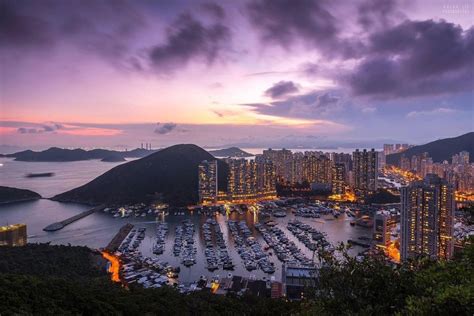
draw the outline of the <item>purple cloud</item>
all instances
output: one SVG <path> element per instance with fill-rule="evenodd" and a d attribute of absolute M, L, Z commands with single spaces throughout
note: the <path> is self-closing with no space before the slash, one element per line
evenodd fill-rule
<path fill-rule="evenodd" d="M 372 34 L 370 38 L 370 50 L 367 55 L 351 73 L 345 75 L 344 81 L 348 84 L 354 94 L 382 97 L 403 97 L 417 95 L 426 95 L 457 92 L 472 89 L 474 58 L 474 28 L 464 31 L 458 26 L 443 20 L 439 21 L 429 20 L 425 21 L 407 21 L 386 31 Z"/>
<path fill-rule="evenodd" d="M 57 123 L 53 123 L 49 124 L 45 124 L 39 127 L 19 127 L 17 130 L 18 133 L 23 134 L 33 134 L 50 133 L 58 131 L 56 130 L 64 129 L 64 125 Z"/>
<path fill-rule="evenodd" d="M 219 5 L 214 2 L 206 2 L 201 5 L 201 7 L 202 9 L 213 17 L 217 19 L 223 19 L 225 16 L 225 11 L 222 6 Z"/>
<path fill-rule="evenodd" d="M 328 91 L 324 92 L 320 91 L 315 91 L 308 93 L 299 95 L 291 96 L 283 100 L 274 101 L 269 103 L 263 103 L 243 104 L 256 113 L 266 115 L 290 118 L 321 118 L 334 111 L 338 108 L 341 98 Z"/>
<path fill-rule="evenodd" d="M 295 93 L 299 91 L 299 89 L 296 84 L 291 81 L 281 81 L 276 83 L 271 87 L 264 92 L 264 95 L 273 99 L 277 99 L 283 96 L 285 96 L 289 94 Z"/>
<path fill-rule="evenodd" d="M 215 23 L 209 26 L 205 25 L 196 19 L 190 14 L 181 14 L 178 18 L 167 31 L 167 37 L 164 44 L 158 45 L 152 48 L 149 54 L 149 58 L 152 65 L 157 71 L 163 71 L 171 72 L 177 67 L 181 67 L 193 59 L 199 59 L 203 60 L 208 64 L 212 64 L 220 55 L 223 50 L 228 44 L 231 37 L 231 33 L 228 27 L 221 23 Z"/>
<path fill-rule="evenodd" d="M 171 123 L 157 123 L 157 126 L 154 131 L 157 134 L 164 135 L 169 133 L 173 131 L 177 126 L 177 124 L 173 123 L 169 122 Z"/>

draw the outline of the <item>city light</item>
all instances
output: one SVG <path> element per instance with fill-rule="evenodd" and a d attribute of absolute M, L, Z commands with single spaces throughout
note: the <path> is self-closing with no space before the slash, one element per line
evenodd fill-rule
<path fill-rule="evenodd" d="M 102 256 L 110 262 L 110 266 L 108 270 L 108 271 L 111 275 L 111 280 L 114 282 L 120 282 L 120 260 L 114 255 L 107 252 L 103 251 Z"/>

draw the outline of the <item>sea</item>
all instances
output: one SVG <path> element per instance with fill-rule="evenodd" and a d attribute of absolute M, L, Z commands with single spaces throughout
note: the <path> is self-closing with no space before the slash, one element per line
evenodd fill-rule
<path fill-rule="evenodd" d="M 0 205 L 0 226 L 9 224 L 22 223 L 27 225 L 28 243 L 44 243 L 86 246 L 97 249 L 105 247 L 123 225 L 129 222 L 138 227 L 146 227 L 146 237 L 139 248 L 145 256 L 156 256 L 151 252 L 155 239 L 156 223 L 163 220 L 170 224 L 164 254 L 159 256 L 162 260 L 176 266 L 180 265 L 179 258 L 175 257 L 172 252 L 175 227 L 188 218 L 195 224 L 196 231 L 195 236 L 197 248 L 197 264 L 188 268 L 181 265 L 180 282 L 195 282 L 201 275 L 212 276 L 218 275 L 225 276 L 229 271 L 219 270 L 210 272 L 205 269 L 204 244 L 201 228 L 207 218 L 196 213 L 188 213 L 184 215 L 174 215 L 172 211 L 166 216 L 150 215 L 146 217 L 128 218 L 116 218 L 107 213 L 97 212 L 75 222 L 56 232 L 46 232 L 42 229 L 51 223 L 63 220 L 92 207 L 80 204 L 55 202 L 47 199 L 55 195 L 85 184 L 99 175 L 125 162 L 103 162 L 99 160 L 93 160 L 73 162 L 22 162 L 7 158 L 0 158 L 0 185 L 32 190 L 40 194 L 44 199 L 33 201 Z M 345 215 L 336 219 L 329 215 L 319 219 L 299 219 L 326 233 L 328 240 L 334 244 L 363 236 L 370 237 L 372 233 L 371 229 L 350 225 L 351 219 Z M 247 277 L 270 277 L 259 270 L 249 272 L 243 267 L 241 259 L 234 248 L 227 222 L 228 218 L 222 214 L 215 217 L 219 224 L 226 240 L 230 254 L 236 267 L 232 274 Z M 249 212 L 241 215 L 234 213 L 230 214 L 231 219 L 245 221 L 262 246 L 267 245 L 253 226 L 260 219 Z M 294 219 L 293 213 L 283 218 L 274 218 L 278 225 L 303 251 L 310 259 L 313 254 L 286 229 L 286 223 Z M 273 277 L 280 280 L 282 265 L 274 255 L 269 259 L 274 262 L 277 269 Z M 25 176 L 29 173 L 42 173 L 52 171 L 55 175 L 51 177 L 29 178 Z M 364 249 L 356 247 L 349 251 L 354 255 Z"/>

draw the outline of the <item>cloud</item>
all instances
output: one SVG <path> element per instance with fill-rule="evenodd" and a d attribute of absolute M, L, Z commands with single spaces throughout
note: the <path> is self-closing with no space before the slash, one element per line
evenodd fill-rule
<path fill-rule="evenodd" d="M 363 45 L 359 39 L 354 37 L 343 37 L 341 30 L 341 23 L 332 13 L 330 9 L 332 2 L 324 0 L 319 1 L 307 0 L 251 0 L 246 7 L 247 16 L 249 20 L 259 33 L 261 38 L 264 42 L 277 44 L 286 49 L 290 49 L 294 43 L 302 43 L 321 52 L 327 59 L 340 58 L 353 58 L 358 56 L 362 53 Z"/>
<path fill-rule="evenodd" d="M 216 110 L 212 110 L 213 113 L 217 116 L 221 118 L 222 118 L 226 115 L 220 111 Z"/>
<path fill-rule="evenodd" d="M 58 131 L 56 130 L 64 129 L 64 125 L 57 123 L 53 123 L 49 124 L 45 124 L 39 127 L 19 127 L 17 130 L 18 133 L 23 134 L 33 134 L 50 133 Z"/>
<path fill-rule="evenodd" d="M 43 1 L 25 0 L 20 2 L 12 0 L 2 0 L 0 4 L 0 45 L 3 55 L 18 59 L 18 54 L 30 54 L 47 53 L 66 44 L 94 54 L 111 63 L 126 63 L 125 59 L 130 49 L 130 38 L 147 23 L 140 8 L 130 2 L 120 0 L 114 1 L 78 1 L 72 0 L 65 3 L 61 1 Z"/>
<path fill-rule="evenodd" d="M 169 133 L 173 131 L 177 126 L 177 124 L 173 123 L 169 122 L 171 123 L 157 123 L 157 126 L 154 131 L 157 134 L 164 135 Z"/>
<path fill-rule="evenodd" d="M 225 18 L 225 11 L 222 6 L 219 5 L 214 2 L 206 2 L 202 4 L 201 3 L 201 8 L 207 13 L 211 15 L 213 17 L 217 19 L 221 19 Z"/>
<path fill-rule="evenodd" d="M 357 8 L 357 21 L 365 30 L 376 29 L 384 29 L 393 24 L 397 20 L 403 18 L 403 14 L 398 10 L 398 0 L 365 0 L 360 3 Z"/>
<path fill-rule="evenodd" d="M 291 81 L 281 81 L 276 83 L 271 87 L 264 92 L 264 95 L 273 99 L 277 99 L 281 97 L 286 95 L 295 93 L 299 91 L 299 89 L 296 84 Z"/>
<path fill-rule="evenodd" d="M 210 83 L 209 88 L 214 89 L 219 89 L 224 87 L 224 85 L 220 82 L 215 82 L 211 84 Z"/>
<path fill-rule="evenodd" d="M 368 106 L 370 107 L 363 107 L 361 110 L 361 112 L 366 113 L 373 113 L 377 111 L 378 110 L 374 107 Z"/>
<path fill-rule="evenodd" d="M 420 111 L 413 111 L 409 112 L 406 116 L 408 118 L 413 118 L 423 116 L 441 115 L 444 114 L 450 114 L 458 112 L 458 110 L 450 108 L 447 108 L 441 107 L 432 110 Z"/>
<path fill-rule="evenodd" d="M 289 97 L 287 99 L 275 101 L 268 103 L 262 103 L 244 104 L 244 106 L 249 107 L 254 112 L 258 114 L 265 115 L 288 118 L 306 119 L 323 117 L 334 111 L 338 110 L 341 97 L 327 91 L 312 91 L 312 92 Z"/>
<path fill-rule="evenodd" d="M 354 95 L 386 98 L 391 97 L 401 97 L 450 93 L 472 89 L 474 60 L 474 28 L 465 31 L 459 26 L 442 20 L 438 21 L 429 20 L 425 21 L 406 21 L 385 31 L 375 33 L 370 36 L 370 50 L 353 71 L 346 73 L 343 81 L 347 82 Z"/>
<path fill-rule="evenodd" d="M 168 72 L 173 72 L 176 68 L 186 65 L 189 61 L 197 59 L 203 61 L 209 65 L 219 58 L 223 50 L 228 44 L 231 37 L 230 29 L 222 23 L 216 23 L 209 25 L 205 25 L 196 19 L 190 14 L 181 14 L 167 31 L 167 36 L 164 43 L 153 47 L 149 53 L 149 59 L 154 69 L 159 72 L 163 71 Z"/>
<path fill-rule="evenodd" d="M 336 26 L 337 22 L 328 10 L 324 7 L 325 1 L 297 0 L 256 0 L 249 2 L 247 7 L 248 16 L 251 22 L 261 34 L 261 36 L 264 40 L 277 43 L 286 48 L 293 43 L 295 39 L 310 39 L 315 42 L 328 41 L 333 39 L 336 35 L 338 31 Z"/>
<path fill-rule="evenodd" d="M 2 1 L 0 4 L 0 43 L 3 48 L 16 46 L 22 48 L 26 48 L 30 46 L 46 46 L 51 44 L 53 40 L 50 28 L 47 22 L 37 17 L 28 15 L 21 13 L 18 6 L 17 7 L 13 1 Z"/>

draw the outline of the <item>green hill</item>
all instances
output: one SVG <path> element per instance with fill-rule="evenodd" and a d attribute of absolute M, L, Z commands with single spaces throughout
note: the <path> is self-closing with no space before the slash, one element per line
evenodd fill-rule
<path fill-rule="evenodd" d="M 466 151 L 470 153 L 470 162 L 474 161 L 474 132 L 472 132 L 456 137 L 437 140 L 423 145 L 415 146 L 401 153 L 391 154 L 386 157 L 386 163 L 399 166 L 401 157 L 403 155 L 408 158 L 427 152 L 434 162 L 441 162 L 445 160 L 451 161 L 452 156 L 462 151 Z"/>
<path fill-rule="evenodd" d="M 120 165 L 112 169 L 88 183 L 82 186 L 53 197 L 53 200 L 68 202 L 75 202 L 93 204 L 117 204 L 143 202 L 159 199 L 174 205 L 184 205 L 193 204 L 198 201 L 198 164 L 204 160 L 216 160 L 213 156 L 203 149 L 195 145 L 183 144 L 169 147 L 143 158 Z M 227 163 L 218 160 L 219 176 L 219 189 L 225 190 L 228 171 Z"/>

